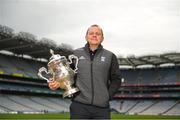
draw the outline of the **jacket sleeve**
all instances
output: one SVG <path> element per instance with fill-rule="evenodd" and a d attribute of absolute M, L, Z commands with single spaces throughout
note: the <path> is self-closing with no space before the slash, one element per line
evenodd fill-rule
<path fill-rule="evenodd" d="M 110 101 L 112 99 L 114 95 L 118 90 L 121 84 L 121 78 L 119 66 L 117 58 L 113 53 L 112 57 L 110 71 L 110 79 L 109 83 L 110 82 L 109 87 L 109 91 Z"/>

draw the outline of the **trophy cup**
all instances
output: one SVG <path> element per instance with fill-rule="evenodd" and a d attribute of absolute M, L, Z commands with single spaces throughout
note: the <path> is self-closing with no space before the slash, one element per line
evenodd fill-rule
<path fill-rule="evenodd" d="M 78 61 L 78 57 L 74 55 L 69 55 L 68 57 L 69 61 L 67 60 L 65 56 L 62 56 L 58 54 L 54 54 L 54 51 L 50 49 L 50 53 L 53 55 L 50 58 L 47 67 L 48 65 L 48 72 L 47 69 L 45 67 L 41 67 L 39 70 L 38 75 L 41 79 L 42 78 L 48 82 L 56 81 L 60 83 L 60 88 L 65 90 L 63 94 L 63 98 L 68 97 L 72 97 L 74 93 L 78 92 L 80 90 L 76 87 L 72 87 L 72 85 L 74 82 L 74 76 L 78 68 L 77 67 Z M 71 62 L 72 64 L 72 59 L 74 59 L 76 60 L 75 69 L 73 70 L 70 66 Z M 47 78 L 42 75 L 44 71 L 46 75 L 51 74 L 53 76 L 52 79 Z"/>

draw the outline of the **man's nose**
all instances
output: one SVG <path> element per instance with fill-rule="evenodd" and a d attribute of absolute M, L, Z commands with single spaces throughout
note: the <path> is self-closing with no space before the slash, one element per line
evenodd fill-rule
<path fill-rule="evenodd" d="M 93 38 L 96 38 L 98 36 L 95 34 L 94 33 Z"/>

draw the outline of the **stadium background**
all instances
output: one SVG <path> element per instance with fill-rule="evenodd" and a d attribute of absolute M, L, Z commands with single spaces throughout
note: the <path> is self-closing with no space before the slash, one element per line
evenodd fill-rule
<path fill-rule="evenodd" d="M 0 114 L 0 118 L 5 119 L 15 118 L 19 115 L 27 114 L 28 115 L 36 114 L 36 118 L 48 118 L 46 115 L 50 116 L 50 118 L 61 118 L 61 116 L 65 115 L 64 119 L 69 117 L 69 106 L 71 102 L 69 99 L 62 99 L 62 95 L 63 91 L 59 89 L 55 91 L 49 89 L 46 82 L 37 76 L 38 69 L 43 66 L 47 66 L 47 63 L 50 56 L 49 49 L 53 49 L 57 53 L 66 56 L 70 55 L 72 52 L 72 48 L 65 44 L 58 46 L 51 40 L 43 38 L 44 39 L 38 40 L 32 33 L 23 32 L 15 33 L 15 30 L 7 26 L 0 25 Z M 144 118 L 158 118 L 160 115 L 162 119 L 168 116 L 179 119 L 180 117 L 180 53 L 174 53 L 166 53 L 158 55 L 149 55 L 137 57 L 135 56 L 130 56 L 126 58 L 118 57 L 119 65 L 121 70 L 121 74 L 123 78 L 121 86 L 110 103 L 111 105 L 111 111 L 114 116 L 118 115 L 122 118 L 133 115 L 140 115 Z M 25 116 L 21 116 L 18 118 L 22 118 Z M 142 115 L 146 115 L 146 117 Z"/>

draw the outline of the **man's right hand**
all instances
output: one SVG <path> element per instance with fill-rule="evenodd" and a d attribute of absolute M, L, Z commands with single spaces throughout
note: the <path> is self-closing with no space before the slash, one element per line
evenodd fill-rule
<path fill-rule="evenodd" d="M 51 81 L 53 82 L 49 82 L 48 85 L 50 89 L 55 90 L 59 88 L 60 87 L 60 83 L 55 81 Z"/>

